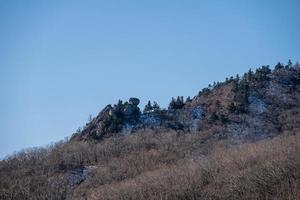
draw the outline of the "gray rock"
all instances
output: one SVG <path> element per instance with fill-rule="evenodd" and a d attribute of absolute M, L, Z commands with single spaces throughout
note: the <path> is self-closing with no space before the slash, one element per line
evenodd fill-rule
<path fill-rule="evenodd" d="M 122 133 L 126 135 L 127 134 L 128 134 L 132 133 L 135 127 L 133 124 L 125 123 L 127 124 L 124 124 L 122 129 Z"/>
<path fill-rule="evenodd" d="M 263 112 L 267 111 L 266 105 L 264 101 L 254 96 L 250 95 L 248 98 L 249 106 L 250 111 L 254 113 L 258 114 L 265 113 Z"/>
<path fill-rule="evenodd" d="M 133 98 L 130 98 L 128 102 L 130 102 L 128 103 L 136 106 L 139 105 L 140 101 L 138 98 L 131 97 Z"/>
<path fill-rule="evenodd" d="M 80 184 L 82 182 L 86 180 L 88 173 L 87 169 L 85 167 L 81 167 L 76 169 L 75 169 L 70 172 L 68 176 L 68 182 L 71 187 L 73 187 Z"/>
<path fill-rule="evenodd" d="M 140 118 L 140 120 L 143 125 L 150 126 L 156 126 L 160 125 L 161 121 L 161 119 L 159 117 L 155 116 L 150 113 L 148 115 L 148 113 L 146 114 L 142 114 Z"/>
<path fill-rule="evenodd" d="M 192 108 L 191 109 L 191 115 L 192 119 L 201 119 L 203 117 L 204 113 L 203 109 L 200 107 L 194 107 Z"/>
<path fill-rule="evenodd" d="M 124 122 L 127 123 L 132 124 L 137 123 L 141 114 L 139 107 L 138 107 L 135 105 L 131 104 L 127 104 L 126 106 L 125 104 L 125 107 L 123 111 L 124 118 Z"/>

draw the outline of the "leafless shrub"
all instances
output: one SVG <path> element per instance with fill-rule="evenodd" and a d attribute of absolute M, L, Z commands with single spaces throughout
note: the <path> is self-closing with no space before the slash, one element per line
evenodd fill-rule
<path fill-rule="evenodd" d="M 97 143 L 93 142 L 61 142 L 45 148 L 28 149 L 11 156 L 0 162 L 0 199 L 120 199 L 192 199 L 278 199 L 295 200 L 300 198 L 300 150 L 299 135 L 286 135 L 250 143 L 233 144 L 230 140 L 219 140 L 218 130 L 209 130 L 198 133 L 192 133 L 186 134 L 174 132 L 156 133 L 148 130 L 123 137 L 112 137 Z M 68 172 L 81 166 L 88 170 L 88 178 L 76 187 L 70 186 L 68 182 Z"/>

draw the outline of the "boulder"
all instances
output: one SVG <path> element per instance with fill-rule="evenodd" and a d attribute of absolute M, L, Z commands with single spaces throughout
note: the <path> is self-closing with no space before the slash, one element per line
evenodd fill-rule
<path fill-rule="evenodd" d="M 123 112 L 124 120 L 124 121 L 129 123 L 131 123 L 129 124 L 136 123 L 138 121 L 141 113 L 139 107 L 138 108 L 136 104 L 129 104 L 125 105 Z"/>
<path fill-rule="evenodd" d="M 131 97 L 133 98 L 130 98 L 128 103 L 132 105 L 138 106 L 140 102 L 141 101 L 137 98 Z"/>

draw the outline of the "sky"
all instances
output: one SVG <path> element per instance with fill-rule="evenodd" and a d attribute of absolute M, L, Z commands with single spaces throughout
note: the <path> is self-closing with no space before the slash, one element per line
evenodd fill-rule
<path fill-rule="evenodd" d="M 221 81 L 230 75 L 240 74 L 263 65 L 273 66 L 279 61 L 286 63 L 290 58 L 293 62 L 300 61 L 300 0 L 235 0 L 200 0 L 195 1 L 161 0 L 106 0 L 80 0 L 55 0 L 51 1 L 41 0 L 1 0 L 0 6 L 0 158 L 25 148 L 46 145 L 72 135 L 78 127 L 82 127 L 88 120 L 89 114 L 96 116 L 105 105 L 116 103 L 119 99 L 126 100 L 130 97 L 137 97 L 141 99 L 141 108 L 149 100 L 156 101 L 163 107 L 167 107 L 172 96 L 195 96 L 201 89 L 214 81 Z"/>

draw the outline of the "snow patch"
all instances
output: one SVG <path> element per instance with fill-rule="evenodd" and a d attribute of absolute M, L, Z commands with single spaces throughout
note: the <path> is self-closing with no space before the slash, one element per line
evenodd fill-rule
<path fill-rule="evenodd" d="M 248 98 L 249 104 L 249 108 L 251 112 L 258 114 L 260 114 L 266 111 L 267 110 L 266 105 L 264 101 L 254 96 L 249 96 Z"/>
<path fill-rule="evenodd" d="M 203 109 L 200 107 L 195 107 L 191 109 L 191 115 L 192 119 L 201 119 L 203 117 L 204 113 Z"/>
<path fill-rule="evenodd" d="M 132 133 L 132 130 L 136 127 L 132 124 L 126 123 L 127 124 L 123 125 L 122 133 Z"/>
<path fill-rule="evenodd" d="M 191 117 L 191 122 L 189 126 L 191 130 L 196 131 L 198 127 L 198 123 L 200 119 L 201 120 L 203 118 L 204 114 L 204 112 L 202 108 L 200 107 L 193 107 L 193 109 L 192 107 L 190 111 Z"/>
<path fill-rule="evenodd" d="M 140 120 L 142 124 L 150 126 L 159 126 L 161 122 L 161 119 L 160 118 L 153 115 L 149 113 L 147 114 L 143 114 L 140 116 Z"/>
<path fill-rule="evenodd" d="M 88 174 L 88 170 L 84 167 L 80 167 L 80 168 L 75 169 L 71 171 L 68 177 L 68 181 L 70 186 L 73 187 L 80 184 L 82 182 L 86 180 Z"/>

